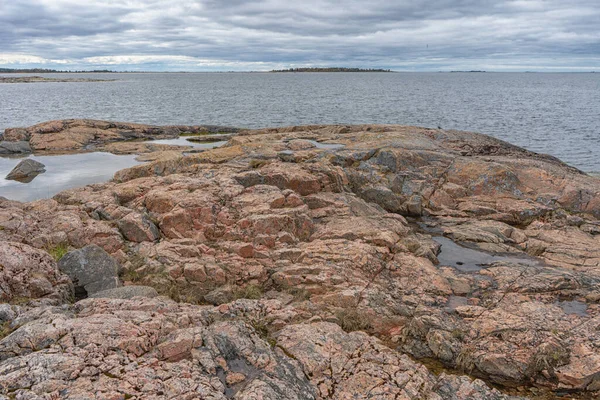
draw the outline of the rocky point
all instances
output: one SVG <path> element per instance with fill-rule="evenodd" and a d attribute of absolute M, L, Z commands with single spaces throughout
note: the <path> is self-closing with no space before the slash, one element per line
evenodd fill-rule
<path fill-rule="evenodd" d="M 65 191 L 49 199 L 28 203 L 0 200 L 0 327 L 0 398 L 37 399 L 175 399 L 500 399 L 597 398 L 600 392 L 600 181 L 547 155 L 536 154 L 481 134 L 391 125 L 310 126 L 234 131 L 225 146 L 196 154 L 171 154 L 117 173 L 113 181 Z M 112 132 L 126 138 L 139 133 L 122 133 L 120 123 L 57 121 L 5 132 L 4 141 L 27 141 L 33 150 L 45 143 L 75 148 L 112 144 Z"/>

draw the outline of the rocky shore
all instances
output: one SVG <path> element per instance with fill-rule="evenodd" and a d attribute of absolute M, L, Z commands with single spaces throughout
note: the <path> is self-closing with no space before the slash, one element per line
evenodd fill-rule
<path fill-rule="evenodd" d="M 256 130 L 230 130 L 227 145 L 203 153 L 163 157 L 116 173 L 114 181 L 61 192 L 51 199 L 22 203 L 0 199 L 0 383 L 0 398 L 37 399 L 170 399 L 501 399 L 598 398 L 600 386 L 600 181 L 549 156 L 536 154 L 481 134 L 387 125 L 309 126 Z M 187 132 L 224 131 L 218 127 L 158 127 L 73 119 L 4 131 L 4 142 L 25 142 L 35 151 L 91 151 L 146 137 L 175 137 Z"/>
<path fill-rule="evenodd" d="M 0 155 L 20 155 L 29 153 L 42 154 L 69 154 L 96 151 L 102 151 L 117 154 L 137 154 L 177 150 L 176 146 L 172 146 L 152 143 L 153 140 L 174 139 L 183 136 L 188 136 L 195 141 L 201 141 L 204 135 L 209 135 L 220 140 L 220 136 L 229 139 L 229 134 L 239 132 L 238 128 L 211 125 L 193 126 L 161 126 L 82 119 L 71 119 L 45 122 L 26 128 L 9 128 L 5 130 L 0 141 Z M 190 150 L 189 146 L 179 146 L 179 153 L 184 150 Z"/>

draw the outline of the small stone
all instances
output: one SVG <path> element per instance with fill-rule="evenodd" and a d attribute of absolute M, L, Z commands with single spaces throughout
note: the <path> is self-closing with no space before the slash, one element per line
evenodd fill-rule
<path fill-rule="evenodd" d="M 245 375 L 241 373 L 237 373 L 233 372 L 226 375 L 226 381 L 228 385 L 234 385 L 244 381 L 247 377 Z"/>

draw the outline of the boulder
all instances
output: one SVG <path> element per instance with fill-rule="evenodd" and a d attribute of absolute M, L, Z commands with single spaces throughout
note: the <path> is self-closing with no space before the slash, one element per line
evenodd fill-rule
<path fill-rule="evenodd" d="M 89 295 L 90 298 L 104 298 L 125 299 L 129 299 L 135 297 L 144 297 L 151 298 L 159 296 L 157 292 L 154 288 L 147 286 L 142 286 L 132 285 L 130 286 L 124 286 L 115 288 L 101 291 Z"/>
<path fill-rule="evenodd" d="M 75 296 L 76 300 L 88 297 L 90 295 L 106 290 L 120 287 L 121 283 L 118 277 L 120 267 L 117 261 L 104 250 L 100 247 L 92 244 L 78 250 L 71 251 L 61 258 L 58 264 L 60 270 L 71 278 L 75 286 Z"/>
<path fill-rule="evenodd" d="M 41 173 L 45 172 L 45 165 L 37 161 L 31 159 L 27 159 L 19 162 L 15 168 L 6 176 L 6 179 L 11 180 L 15 180 L 26 183 L 31 182 L 35 177 Z"/>

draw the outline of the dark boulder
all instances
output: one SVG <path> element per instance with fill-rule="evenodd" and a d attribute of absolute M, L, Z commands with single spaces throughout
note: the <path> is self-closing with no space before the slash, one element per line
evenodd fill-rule
<path fill-rule="evenodd" d="M 118 274 L 120 267 L 117 261 L 104 250 L 100 247 L 92 244 L 81 249 L 69 252 L 58 263 L 59 270 L 69 276 L 73 282 L 75 287 L 75 298 L 78 300 L 85 298 L 95 293 L 121 286 Z"/>
<path fill-rule="evenodd" d="M 6 176 L 6 179 L 19 181 L 25 183 L 31 182 L 35 177 L 41 173 L 45 172 L 45 165 L 37 161 L 30 159 L 25 159 L 18 163 L 16 167 Z"/>

